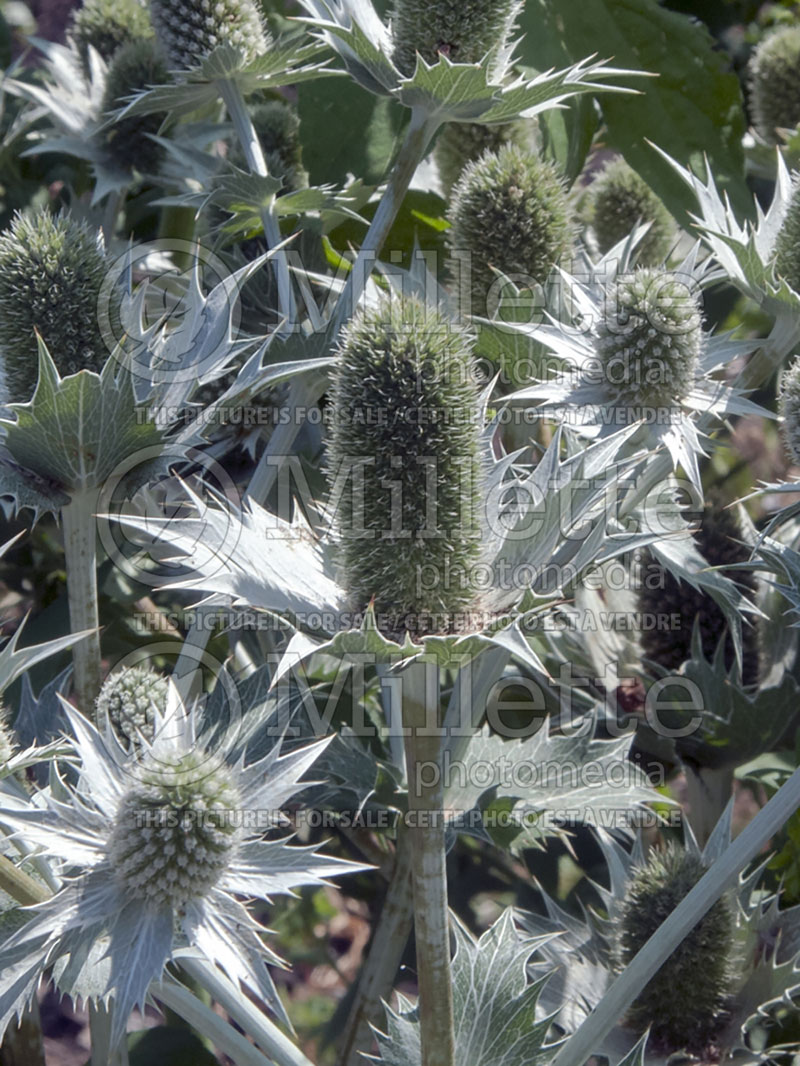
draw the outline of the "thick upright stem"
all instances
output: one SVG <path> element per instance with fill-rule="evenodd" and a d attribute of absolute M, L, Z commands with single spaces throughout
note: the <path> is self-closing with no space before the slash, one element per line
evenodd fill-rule
<path fill-rule="evenodd" d="M 251 173 L 264 177 L 269 176 L 265 159 L 253 124 L 240 90 L 235 81 L 223 80 L 218 83 L 221 96 L 237 135 Z M 284 250 L 274 251 L 272 259 L 279 291 L 279 312 L 290 328 L 296 323 L 296 309 L 288 260 Z M 261 213 L 267 247 L 271 250 L 277 249 L 282 240 L 277 219 L 271 205 Z"/>
<path fill-rule="evenodd" d="M 414 919 L 418 979 L 422 1066 L 455 1066 L 454 1018 L 451 976 L 443 794 L 443 783 L 440 770 L 443 731 L 438 724 L 439 700 L 439 676 L 437 663 L 412 662 L 402 673 L 403 727 L 408 730 L 405 742 L 408 789 L 408 833 L 411 846 Z"/>
<path fill-rule="evenodd" d="M 92 630 L 90 634 L 73 647 L 74 674 L 74 686 L 80 709 L 86 716 L 91 716 L 102 682 L 97 583 L 96 522 L 96 493 L 88 491 L 82 494 L 76 494 L 71 501 L 61 512 L 66 563 L 68 599 L 71 628 L 74 632 Z"/>

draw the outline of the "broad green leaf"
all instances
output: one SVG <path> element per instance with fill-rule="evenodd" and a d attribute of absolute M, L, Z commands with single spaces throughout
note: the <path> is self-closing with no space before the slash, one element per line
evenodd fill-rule
<path fill-rule="evenodd" d="M 217 1066 L 218 1062 L 217 1058 L 205 1048 L 201 1040 L 190 1029 L 173 1026 L 159 1026 L 159 1027 L 134 1034 L 129 1037 L 129 1052 L 130 1066 L 153 1066 L 161 1062 L 166 1066 Z"/>

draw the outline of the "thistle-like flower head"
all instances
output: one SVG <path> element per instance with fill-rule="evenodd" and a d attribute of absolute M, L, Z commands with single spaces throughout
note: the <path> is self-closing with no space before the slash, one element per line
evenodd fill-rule
<path fill-rule="evenodd" d="M 113 112 L 121 108 L 130 96 L 153 85 L 159 85 L 169 81 L 167 66 L 159 47 L 154 41 L 147 39 L 128 43 L 117 52 L 108 71 L 102 106 L 103 112 Z M 129 171 L 134 168 L 144 173 L 152 173 L 158 170 L 165 150 L 147 135 L 157 134 L 166 116 L 161 112 L 141 116 L 135 115 L 117 118 L 106 131 L 104 139 L 111 159 L 115 165 Z"/>
<path fill-rule="evenodd" d="M 394 45 L 393 62 L 404 75 L 410 76 L 414 73 L 418 54 L 430 65 L 436 64 L 442 54 L 455 63 L 478 63 L 490 54 L 501 52 L 505 47 L 521 5 L 517 0 L 494 0 L 488 3 L 483 0 L 433 0 L 432 4 L 421 0 L 396 0 L 392 21 Z"/>
<path fill-rule="evenodd" d="M 448 235 L 454 274 L 461 276 L 469 269 L 472 306 L 469 310 L 476 315 L 491 315 L 496 309 L 497 270 L 511 278 L 522 288 L 542 284 L 571 245 L 572 233 L 568 205 L 562 180 L 553 165 L 513 145 L 505 145 L 497 152 L 487 152 L 465 169 L 454 190 L 448 219 L 452 225 Z"/>
<path fill-rule="evenodd" d="M 765 141 L 775 144 L 778 140 L 776 129 L 794 129 L 800 122 L 800 26 L 790 25 L 777 30 L 765 38 L 756 49 L 750 62 L 751 101 L 756 129 Z"/>
<path fill-rule="evenodd" d="M 37 380 L 38 360 L 37 330 L 45 341 L 61 374 L 68 375 L 85 368 L 99 372 L 109 353 L 98 325 L 98 299 L 106 272 L 106 263 L 101 236 L 66 214 L 54 216 L 44 209 L 33 214 L 16 216 L 8 231 L 0 236 L 0 347 L 11 400 L 19 402 L 29 401 Z"/>
<path fill-rule="evenodd" d="M 779 403 L 779 409 L 783 424 L 782 428 L 785 444 L 794 462 L 800 465 L 800 358 L 796 357 L 782 376 Z"/>
<path fill-rule="evenodd" d="M 593 182 L 589 191 L 589 208 L 591 228 L 599 250 L 604 255 L 629 235 L 637 224 L 649 223 L 650 227 L 637 249 L 639 263 L 643 265 L 654 265 L 662 263 L 669 252 L 675 232 L 673 220 L 661 201 L 639 175 L 621 158 L 610 162 Z"/>
<path fill-rule="evenodd" d="M 610 288 L 607 312 L 597 324 L 595 334 L 597 350 L 609 399 L 616 404 L 633 408 L 670 408 L 685 397 L 695 379 L 704 343 L 700 310 L 697 298 L 680 278 L 654 268 L 640 268 L 631 275 L 621 278 Z"/>
<path fill-rule="evenodd" d="M 267 51 L 269 38 L 257 6 L 252 0 L 151 0 L 150 8 L 151 20 L 157 36 L 166 51 L 171 69 L 185 71 L 196 67 L 220 46 L 227 45 L 239 50 L 248 61 Z"/>
<path fill-rule="evenodd" d="M 118 50 L 127 43 L 152 36 L 153 32 L 146 5 L 137 0 L 85 0 L 81 7 L 76 10 L 71 23 L 70 34 L 78 50 L 84 70 L 88 75 L 89 65 L 89 46 L 93 47 L 107 63 L 111 62 Z"/>
<path fill-rule="evenodd" d="M 291 192 L 308 186 L 308 175 L 303 166 L 300 133 L 300 120 L 297 111 L 288 101 L 276 99 L 259 104 L 251 110 L 251 116 L 265 159 L 270 176 L 283 180 L 282 192 Z M 243 152 L 237 142 L 229 156 L 231 162 L 246 170 Z"/>
<path fill-rule="evenodd" d="M 800 181 L 796 180 L 775 242 L 774 253 L 774 269 L 777 277 L 786 282 L 795 293 L 800 293 Z"/>
<path fill-rule="evenodd" d="M 344 469 L 363 479 L 363 491 L 345 500 L 338 525 L 343 584 L 355 610 L 364 610 L 373 598 L 382 627 L 391 633 L 445 631 L 457 626 L 456 616 L 474 606 L 473 570 L 480 556 L 479 507 L 481 496 L 478 411 L 479 406 L 471 338 L 441 313 L 413 299 L 395 300 L 359 314 L 351 323 L 342 343 L 332 394 L 335 416 L 329 464 L 334 478 Z"/>
<path fill-rule="evenodd" d="M 708 1047 L 723 1020 L 728 999 L 732 990 L 732 964 L 735 918 L 731 902 L 723 896 L 714 904 L 647 985 L 628 1012 L 627 1023 L 640 1032 L 650 1027 L 652 1039 L 671 1052 L 683 1050 L 702 1051 Z M 675 845 L 670 845 L 662 851 L 652 850 L 646 863 L 635 869 L 627 887 L 619 935 L 619 961 L 622 966 L 627 965 L 702 876 L 705 866 L 700 856 Z"/>
<path fill-rule="evenodd" d="M 445 197 L 448 198 L 461 175 L 468 164 L 477 160 L 487 151 L 496 152 L 505 144 L 514 144 L 523 149 L 531 146 L 531 122 L 519 121 L 493 126 L 476 123 L 449 123 L 442 130 L 437 138 L 434 155 L 438 167 L 440 181 Z"/>
<path fill-rule="evenodd" d="M 106 678 L 97 699 L 97 712 L 100 723 L 110 722 L 119 737 L 128 742 L 136 741 L 141 735 L 152 741 L 156 713 L 165 714 L 168 690 L 168 682 L 163 676 L 147 666 L 135 665 L 115 671 Z"/>

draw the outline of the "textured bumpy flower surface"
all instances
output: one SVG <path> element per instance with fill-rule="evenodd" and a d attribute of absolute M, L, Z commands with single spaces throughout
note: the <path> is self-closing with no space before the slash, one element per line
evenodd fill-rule
<path fill-rule="evenodd" d="M 108 720 L 120 737 L 127 741 L 136 740 L 140 735 L 152 741 L 156 713 L 165 714 L 168 690 L 168 682 L 163 676 L 146 666 L 136 665 L 115 671 L 106 678 L 97 699 L 97 714 L 101 727 Z"/>
<path fill-rule="evenodd" d="M 685 1050 L 703 1053 L 709 1046 L 725 1017 L 725 1008 L 732 990 L 735 920 L 732 902 L 724 896 L 714 904 L 647 985 L 628 1011 L 627 1023 L 638 1032 L 649 1028 L 652 1040 L 670 1052 Z M 619 937 L 619 960 L 621 966 L 627 965 L 699 880 L 706 868 L 701 857 L 673 844 L 662 851 L 652 850 L 647 862 L 635 869 L 628 885 L 623 907 Z"/>
<path fill-rule="evenodd" d="M 774 254 L 774 267 L 777 277 L 786 282 L 794 292 L 800 294 L 800 182 L 795 181 L 791 197 L 786 208 L 782 223 L 775 243 Z"/>
<path fill-rule="evenodd" d="M 471 573 L 480 556 L 479 509 L 481 494 L 479 403 L 471 337 L 442 314 L 414 300 L 393 300 L 356 316 L 342 341 L 332 392 L 335 421 L 331 445 L 330 468 L 333 481 L 345 469 L 364 479 L 358 500 L 344 498 L 338 529 L 343 582 L 355 611 L 363 611 L 374 598 L 378 617 L 386 617 L 388 632 L 426 632 L 425 618 L 444 618 L 443 632 L 453 624 L 447 620 L 475 605 Z M 440 582 L 429 596 L 421 588 L 421 574 L 427 570 L 444 573 L 446 563 L 452 580 Z"/>
<path fill-rule="evenodd" d="M 326 878 L 362 869 L 358 865 L 319 854 L 312 848 L 287 847 L 286 839 L 265 838 L 265 830 L 279 823 L 279 810 L 302 786 L 300 780 L 328 742 L 324 741 L 281 755 L 279 734 L 267 755 L 251 763 L 238 749 L 235 730 L 224 733 L 223 742 L 209 750 L 196 710 L 184 710 L 173 688 L 164 715 L 155 714 L 153 737 L 128 752 L 110 729 L 100 732 L 72 708 L 64 707 L 73 731 L 79 776 L 73 784 L 0 809 L 0 820 L 66 876 L 55 896 L 31 910 L 26 924 L 0 946 L 0 1033 L 29 1000 L 45 971 L 67 957 L 105 956 L 106 962 L 92 974 L 92 993 L 84 992 L 84 975 L 72 968 L 59 979 L 62 993 L 114 997 L 113 1045 L 122 1037 L 130 1010 L 143 1005 L 150 983 L 161 978 L 165 965 L 182 949 L 190 947 L 262 998 L 283 1021 L 287 1020 L 266 965 L 283 963 L 265 944 L 241 898 L 268 900 L 304 884 L 323 884 Z"/>
<path fill-rule="evenodd" d="M 296 109 L 287 101 L 273 100 L 254 106 L 251 112 L 251 118 L 262 149 L 270 176 L 282 180 L 281 193 L 292 192 L 308 186 L 308 175 L 303 166 L 299 116 Z M 231 149 L 229 160 L 241 169 L 246 169 L 244 154 L 238 144 Z"/>
<path fill-rule="evenodd" d="M 490 3 L 477 0 L 396 0 L 392 18 L 394 45 L 393 60 L 398 69 L 407 76 L 413 75 L 419 54 L 430 65 L 435 64 L 442 54 L 455 63 L 478 63 L 487 56 L 503 49 L 510 34 L 521 5 L 518 0 L 496 0 Z"/>
<path fill-rule="evenodd" d="M 449 196 L 468 163 L 478 160 L 486 151 L 497 152 L 504 144 L 515 144 L 521 148 L 531 147 L 531 123 L 520 121 L 493 126 L 476 123 L 450 123 L 441 130 L 435 145 L 434 156 L 438 168 L 440 181 L 445 198 Z"/>
<path fill-rule="evenodd" d="M 775 144 L 778 140 L 777 129 L 794 129 L 800 122 L 800 27 L 793 25 L 781 28 L 765 38 L 756 49 L 750 62 L 751 102 L 756 128 L 765 141 Z"/>
<path fill-rule="evenodd" d="M 227 45 L 239 50 L 248 61 L 267 51 L 269 39 L 256 4 L 247 0 L 152 0 L 150 7 L 151 19 L 158 38 L 165 50 L 171 67 L 176 70 L 186 71 L 196 67 L 220 46 Z"/>
<path fill-rule="evenodd" d="M 795 358 L 782 377 L 779 401 L 779 409 L 782 420 L 782 431 L 786 446 L 794 462 L 800 466 L 800 358 Z"/>
<path fill-rule="evenodd" d="M 521 287 L 542 284 L 570 247 L 572 238 L 569 209 L 563 183 L 553 165 L 512 144 L 501 147 L 498 152 L 486 152 L 475 162 L 468 165 L 454 189 L 452 203 L 447 216 L 451 226 L 448 238 L 454 276 L 459 279 L 468 271 L 471 307 L 463 309 L 475 315 L 491 315 L 497 307 L 498 271 L 511 278 Z"/>
<path fill-rule="evenodd" d="M 151 86 L 169 82 L 169 75 L 166 63 L 158 46 L 152 40 L 140 40 L 124 45 L 116 54 L 108 71 L 102 105 L 103 113 L 113 112 L 123 107 L 127 98 Z M 134 168 L 143 173 L 156 172 L 164 156 L 164 148 L 148 135 L 157 135 L 167 114 L 155 113 L 150 115 L 117 118 L 105 132 L 104 140 L 110 157 L 115 165 L 129 171 Z"/>
<path fill-rule="evenodd" d="M 101 236 L 66 214 L 54 216 L 44 209 L 32 214 L 16 216 L 9 229 L 0 236 L 0 343 L 10 399 L 18 403 L 29 400 L 36 384 L 38 369 L 37 331 L 50 349 L 59 372 L 65 376 L 83 369 L 99 371 L 109 355 L 97 322 L 98 299 L 107 269 Z"/>
<path fill-rule="evenodd" d="M 643 265 L 654 265 L 662 263 L 669 252 L 675 233 L 675 225 L 663 204 L 642 178 L 622 159 L 616 159 L 607 164 L 590 186 L 589 195 L 589 210 L 591 229 L 600 253 L 604 255 L 631 233 L 637 224 L 648 223 L 650 227 L 637 248 L 637 259 Z"/>
<path fill-rule="evenodd" d="M 70 35 L 78 49 L 85 72 L 89 71 L 89 46 L 95 49 L 106 63 L 111 62 L 119 48 L 128 43 L 152 36 L 153 32 L 146 5 L 136 0 L 87 0 L 75 11 L 70 29 Z"/>

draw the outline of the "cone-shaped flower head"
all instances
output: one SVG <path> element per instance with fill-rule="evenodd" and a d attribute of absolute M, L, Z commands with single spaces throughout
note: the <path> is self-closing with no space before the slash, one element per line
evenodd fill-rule
<path fill-rule="evenodd" d="M 497 306 L 498 278 L 492 267 L 508 276 L 522 289 L 544 283 L 554 266 L 569 249 L 572 237 L 569 208 L 561 179 L 552 165 L 514 145 L 505 145 L 497 152 L 486 152 L 475 162 L 467 166 L 454 189 L 448 219 L 451 224 L 449 239 L 453 274 L 463 282 L 469 270 L 472 315 L 491 315 Z"/>
<path fill-rule="evenodd" d="M 256 106 L 250 113 L 265 159 L 270 176 L 283 179 L 282 192 L 291 192 L 308 186 L 308 175 L 303 167 L 299 116 L 296 110 L 287 100 L 272 100 Z M 246 169 L 244 154 L 237 142 L 230 152 L 229 159 L 238 167 Z"/>
<path fill-rule="evenodd" d="M 695 624 L 699 626 L 703 653 L 708 660 L 712 659 L 721 640 L 726 637 L 725 651 L 726 665 L 730 670 L 734 660 L 734 647 L 723 611 L 711 597 L 677 579 L 650 558 L 639 592 L 639 604 L 644 617 L 680 618 L 680 627 L 666 629 L 656 626 L 646 629 L 640 637 L 645 656 L 671 672 L 676 670 L 692 656 L 692 635 Z M 725 507 L 721 499 L 712 497 L 705 505 L 701 523 L 695 537 L 698 550 L 711 567 L 730 567 L 749 561 L 750 549 L 743 541 L 743 532 L 736 511 Z M 742 628 L 743 684 L 749 685 L 757 682 L 759 665 L 758 632 L 755 626 L 744 624 Z M 752 602 L 757 590 L 756 579 L 749 571 L 722 570 L 722 574 L 737 583 Z"/>
<path fill-rule="evenodd" d="M 12 757 L 14 749 L 14 743 L 10 727 L 9 727 L 6 710 L 4 705 L 0 704 L 0 769 L 4 768 Z"/>
<path fill-rule="evenodd" d="M 795 464 L 800 465 L 800 357 L 796 357 L 782 376 L 779 403 L 779 412 L 783 421 L 782 430 L 786 446 Z"/>
<path fill-rule="evenodd" d="M 470 336 L 438 312 L 414 300 L 394 301 L 358 314 L 344 335 L 332 395 L 334 422 L 329 464 L 332 482 L 346 472 L 351 475 L 338 510 L 338 534 L 343 587 L 347 590 L 353 610 L 363 611 L 374 597 L 378 625 L 389 634 L 444 632 L 460 627 L 458 616 L 475 606 L 474 570 L 480 554 L 479 511 L 481 492 L 479 453 L 478 399 Z"/>
<path fill-rule="evenodd" d="M 795 292 L 800 293 L 800 181 L 796 181 L 775 245 L 774 254 L 774 267 L 776 275 L 784 280 Z"/>
<path fill-rule="evenodd" d="M 393 59 L 396 67 L 408 77 L 414 74 L 418 52 L 429 65 L 435 64 L 443 54 L 453 63 L 478 63 L 490 53 L 500 52 L 506 45 L 520 6 L 516 0 L 408 0 L 396 0 L 392 22 L 395 45 Z"/>
<path fill-rule="evenodd" d="M 530 122 L 518 121 L 497 125 L 489 125 L 477 123 L 448 123 L 442 130 L 436 142 L 434 154 L 444 195 L 448 198 L 466 166 L 480 158 L 487 151 L 497 152 L 504 144 L 514 144 L 523 149 L 529 146 L 532 138 Z"/>
<path fill-rule="evenodd" d="M 761 136 L 770 143 L 777 143 L 776 129 L 794 129 L 800 122 L 800 26 L 793 25 L 782 28 L 766 37 L 756 49 L 750 63 L 751 101 L 754 123 Z"/>
<path fill-rule="evenodd" d="M 603 385 L 610 401 L 621 407 L 653 409 L 669 408 L 685 397 L 693 385 L 704 342 L 699 301 L 680 277 L 657 269 L 644 267 L 610 285 L 604 314 L 595 327 L 595 342 Z"/>
<path fill-rule="evenodd" d="M 143 735 L 148 741 L 152 739 L 156 711 L 161 715 L 165 712 L 168 690 L 168 681 L 154 670 L 144 665 L 135 665 L 115 671 L 106 678 L 96 701 L 99 723 L 103 724 L 108 720 L 121 739 L 131 742 Z"/>
<path fill-rule="evenodd" d="M 92 46 L 108 64 L 121 46 L 136 40 L 151 37 L 153 32 L 146 6 L 137 0 L 85 0 L 84 4 L 74 14 L 70 32 L 80 55 L 84 70 L 88 75 L 88 47 Z"/>
<path fill-rule="evenodd" d="M 206 895 L 217 883 L 229 864 L 238 840 L 235 813 L 241 802 L 229 771 L 222 761 L 201 753 L 176 754 L 174 761 L 152 758 L 144 762 L 138 773 L 138 780 L 122 798 L 108 841 L 108 859 L 120 887 L 134 898 L 143 899 L 157 906 L 163 904 L 181 907 L 189 901 Z"/>
<path fill-rule="evenodd" d="M 269 39 L 256 4 L 251 0 L 151 0 L 150 9 L 151 19 L 158 39 L 166 51 L 170 67 L 176 70 L 188 70 L 196 67 L 219 46 L 226 45 L 236 48 L 250 61 L 267 50 Z"/>
<path fill-rule="evenodd" d="M 38 349 L 36 330 L 41 334 L 60 373 L 65 376 L 86 368 L 99 373 L 109 354 L 98 324 L 97 302 L 106 272 L 106 262 L 100 236 L 65 213 L 55 217 L 43 209 L 33 214 L 16 216 L 8 230 L 0 236 L 0 347 L 10 400 L 25 403 L 32 395 L 38 377 Z"/>
<path fill-rule="evenodd" d="M 599 252 L 603 255 L 628 236 L 637 224 L 650 223 L 650 229 L 637 247 L 638 261 L 643 265 L 654 265 L 662 263 L 669 252 L 675 231 L 673 220 L 661 201 L 639 175 L 622 158 L 610 162 L 593 182 L 589 191 L 589 219 Z"/>
<path fill-rule="evenodd" d="M 102 107 L 103 112 L 112 112 L 124 106 L 126 98 L 148 87 L 166 83 L 170 77 L 162 53 L 153 40 L 140 40 L 124 45 L 117 53 L 108 72 Z M 161 113 L 118 118 L 105 133 L 105 142 L 113 162 L 127 171 L 134 168 L 144 173 L 157 172 L 165 150 L 147 135 L 158 133 L 166 115 Z"/>
<path fill-rule="evenodd" d="M 724 897 L 715 903 L 650 981 L 628 1012 L 627 1023 L 640 1032 L 651 1026 L 651 1039 L 666 1051 L 687 1050 L 701 1053 L 712 1042 L 723 1016 L 732 981 L 732 948 L 735 932 L 735 918 L 730 902 Z M 694 886 L 706 870 L 701 858 L 672 844 L 663 851 L 652 851 L 647 862 L 636 871 L 629 883 L 624 904 L 619 943 L 620 964 L 627 965 Z"/>

